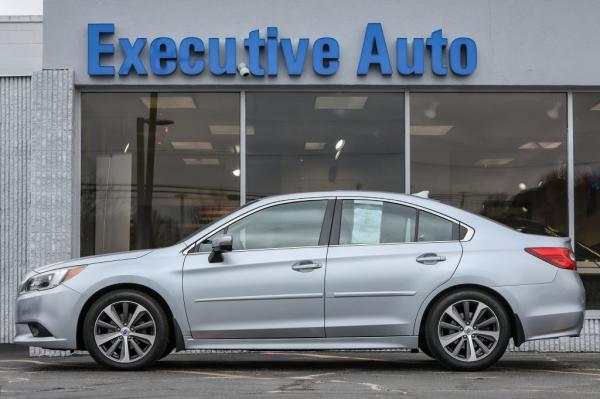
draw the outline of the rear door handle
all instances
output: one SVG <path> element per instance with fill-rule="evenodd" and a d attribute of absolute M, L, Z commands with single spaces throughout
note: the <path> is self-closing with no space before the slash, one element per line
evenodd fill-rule
<path fill-rule="evenodd" d="M 322 266 L 321 264 L 310 260 L 304 260 L 297 262 L 292 265 L 292 269 L 296 271 L 303 272 L 308 272 L 317 269 L 321 268 Z"/>
<path fill-rule="evenodd" d="M 432 265 L 446 260 L 446 256 L 440 256 L 434 253 L 426 253 L 417 257 L 416 260 L 417 262 L 428 265 Z"/>

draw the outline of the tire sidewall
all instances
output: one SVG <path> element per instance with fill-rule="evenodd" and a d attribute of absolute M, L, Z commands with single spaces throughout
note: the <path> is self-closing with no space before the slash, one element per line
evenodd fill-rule
<path fill-rule="evenodd" d="M 109 368 L 121 370 L 136 370 L 151 366 L 159 360 L 168 346 L 169 342 L 169 325 L 166 314 L 158 302 L 148 295 L 139 291 L 129 290 L 117 290 L 106 294 L 96 300 L 88 310 L 83 325 L 82 337 L 86 348 L 92 357 L 99 363 Z M 106 306 L 119 301 L 129 301 L 138 303 L 143 306 L 149 311 L 155 322 L 156 334 L 154 345 L 144 357 L 131 363 L 120 363 L 112 360 L 105 356 L 97 346 L 95 342 L 94 332 L 96 320 L 100 313 Z"/>
<path fill-rule="evenodd" d="M 425 325 L 425 337 L 428 348 L 436 358 L 446 367 L 454 370 L 463 371 L 473 371 L 485 369 L 492 365 L 500 359 L 505 352 L 507 346 L 511 336 L 511 325 L 507 310 L 504 305 L 493 296 L 482 291 L 470 289 L 449 293 L 438 300 L 433 306 L 427 317 Z M 473 362 L 465 362 L 455 359 L 445 351 L 438 339 L 438 323 L 443 313 L 447 307 L 462 300 L 476 300 L 482 302 L 489 307 L 495 313 L 499 323 L 500 333 L 498 341 L 491 354 L 480 360 Z"/>

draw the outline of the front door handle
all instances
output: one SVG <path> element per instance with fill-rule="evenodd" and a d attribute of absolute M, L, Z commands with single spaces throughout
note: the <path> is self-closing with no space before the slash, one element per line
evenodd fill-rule
<path fill-rule="evenodd" d="M 304 260 L 295 263 L 292 265 L 292 269 L 296 271 L 303 272 L 308 272 L 317 269 L 321 268 L 322 266 L 321 264 L 310 260 Z"/>
<path fill-rule="evenodd" d="M 446 260 L 446 256 L 440 256 L 434 253 L 426 253 L 417 257 L 416 260 L 417 262 L 428 265 L 432 265 Z"/>

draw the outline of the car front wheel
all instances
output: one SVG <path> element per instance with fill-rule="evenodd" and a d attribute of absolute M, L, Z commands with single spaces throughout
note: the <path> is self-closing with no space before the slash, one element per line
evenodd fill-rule
<path fill-rule="evenodd" d="M 428 315 L 425 334 L 428 348 L 432 353 L 444 366 L 454 370 L 465 371 L 472 371 L 485 369 L 493 364 L 504 354 L 511 335 L 510 319 L 504 306 L 493 296 L 485 292 L 476 290 L 464 290 L 450 293 L 435 303 Z"/>
<path fill-rule="evenodd" d="M 83 338 L 87 349 L 92 357 L 99 363 L 110 368 L 122 370 L 135 370 L 151 366 L 161 358 L 169 344 L 169 326 L 165 312 L 153 297 L 141 292 L 132 290 L 117 290 L 106 294 L 92 304 L 86 315 L 83 326 Z"/>

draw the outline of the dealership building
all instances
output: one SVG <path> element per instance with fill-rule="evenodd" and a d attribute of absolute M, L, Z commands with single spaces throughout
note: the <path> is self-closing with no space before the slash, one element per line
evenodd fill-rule
<path fill-rule="evenodd" d="M 290 2 L 271 0 L 240 1 L 78 0 L 45 0 L 43 17 L 0 17 L 0 343 L 10 343 L 14 334 L 14 298 L 19 280 L 32 268 L 68 258 L 170 245 L 247 202 L 266 196 L 284 193 L 342 189 L 411 193 L 428 191 L 431 198 L 486 216 L 525 233 L 571 237 L 588 298 L 583 337 L 524 344 L 523 349 L 600 351 L 600 37 L 597 32 L 600 3 L 594 0 L 568 1 L 435 0 L 413 1 L 306 0 Z"/>

